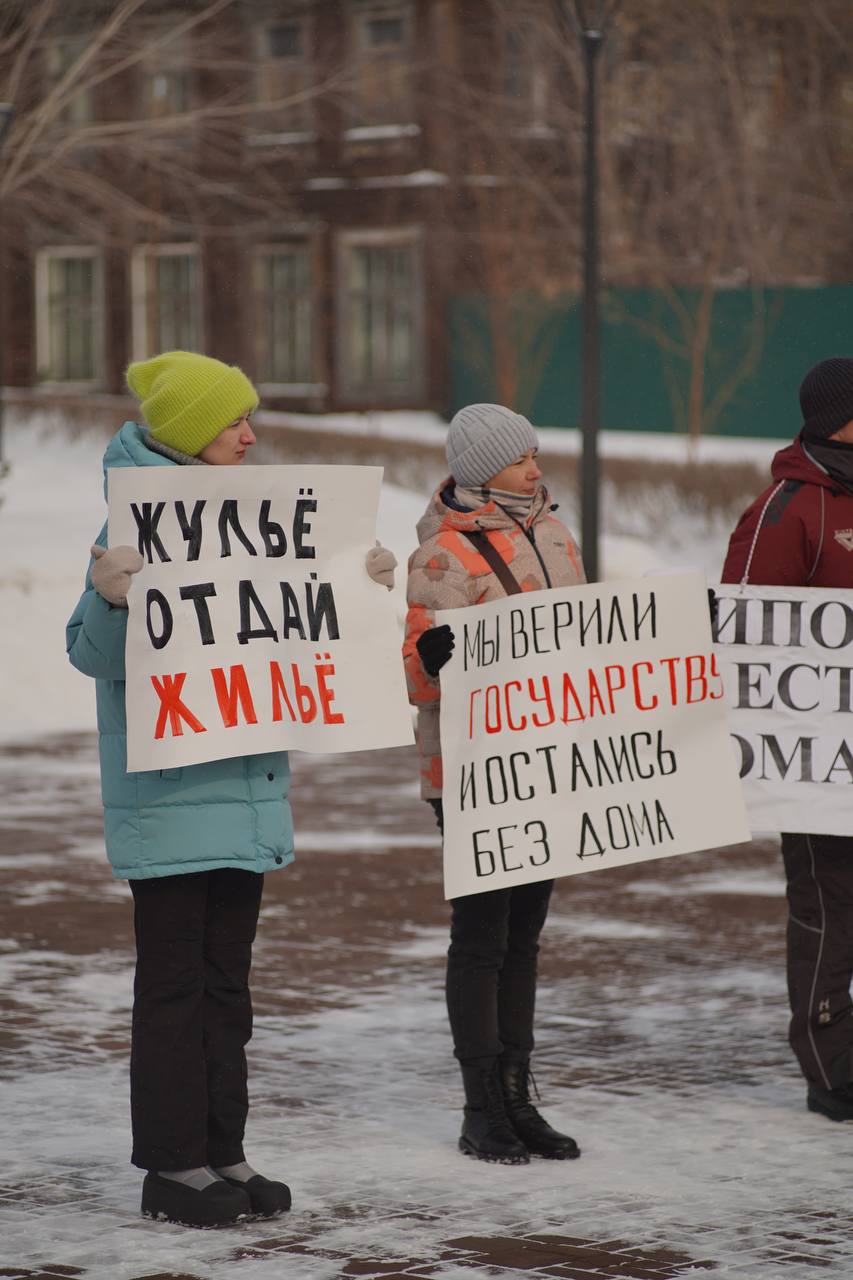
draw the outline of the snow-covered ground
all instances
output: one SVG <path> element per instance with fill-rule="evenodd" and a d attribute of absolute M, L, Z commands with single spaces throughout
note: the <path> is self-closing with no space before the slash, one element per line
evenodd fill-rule
<path fill-rule="evenodd" d="M 64 653 L 64 626 L 81 590 L 90 546 L 105 517 L 101 465 L 105 440 L 99 435 L 73 435 L 54 419 L 17 422 L 11 415 L 4 437 L 4 453 L 12 471 L 0 484 L 0 613 L 4 619 L 2 680 L 0 684 L 0 741 L 23 740 L 49 732 L 90 728 L 94 721 L 94 689 L 70 667 Z M 634 537 L 613 533 L 617 512 L 603 508 L 603 576 L 621 579 L 671 567 L 700 567 L 713 579 L 723 558 L 725 532 L 722 527 L 709 533 L 707 521 L 697 518 L 686 501 L 672 516 L 666 539 L 652 537 L 634 522 Z M 323 462 L 323 431 L 359 433 L 381 438 L 443 442 L 445 427 L 435 415 L 426 413 L 342 414 L 308 419 L 288 414 L 289 423 L 310 425 L 317 438 L 317 457 Z M 403 566 L 415 543 L 414 528 L 429 495 L 385 484 L 378 519 L 378 534 Z M 604 433 L 601 448 L 604 454 L 687 460 L 686 441 L 677 437 Z M 699 460 L 768 462 L 779 441 L 710 440 L 701 442 Z M 578 432 L 550 430 L 542 437 L 548 451 L 572 453 L 578 449 Z M 405 610 L 405 574 L 400 570 L 396 591 L 397 610 L 401 625 Z"/>
<path fill-rule="evenodd" d="M 79 1276 L 83 1280 L 330 1280 L 343 1275 L 422 1277 L 426 1280 L 522 1280 L 538 1276 L 671 1280 L 701 1271 L 743 1280 L 849 1280 L 850 1125 L 833 1125 L 805 1110 L 804 1086 L 785 1042 L 784 883 L 775 840 L 558 881 L 543 947 L 535 1055 L 545 1114 L 579 1138 L 581 1161 L 504 1169 L 465 1162 L 456 1149 L 462 1096 L 442 1004 L 442 957 L 447 945 L 447 911 L 441 897 L 438 838 L 418 794 L 412 750 L 293 760 L 299 858 L 286 872 L 268 878 L 253 972 L 257 1024 L 251 1050 L 250 1159 L 294 1185 L 294 1210 L 286 1218 L 200 1234 L 138 1217 L 140 1174 L 128 1166 L 127 1041 L 133 962 L 128 886 L 109 879 L 103 855 L 92 683 L 69 668 L 63 628 L 81 588 L 89 545 L 103 521 L 102 436 L 75 436 L 53 423 L 11 424 L 3 444 L 12 472 L 0 486 L 0 609 L 4 621 L 0 691 L 0 1111 L 8 1136 L 0 1169 L 0 1272 L 11 1277 Z M 624 536 L 624 512 L 604 509 L 604 564 L 611 579 L 685 564 L 718 569 L 727 533 L 669 495 L 665 541 L 632 512 L 633 536 Z M 427 494 L 389 485 L 383 489 L 378 534 L 404 565 Z M 311 420 L 323 461 L 323 428 L 440 442 L 442 429 L 430 414 Z M 677 461 L 678 440 L 604 436 L 604 453 L 630 450 Z M 779 442 L 716 442 L 715 460 L 767 462 Z M 553 452 L 577 448 L 575 432 L 548 434 Z"/>
<path fill-rule="evenodd" d="M 331 1280 L 345 1276 L 431 1280 L 532 1280 L 546 1276 L 593 1280 L 668 1280 L 700 1274 L 742 1280 L 850 1280 L 849 1186 L 853 1163 L 850 1127 L 812 1115 L 785 1039 L 784 884 L 776 846 L 742 846 L 558 880 L 542 947 L 535 1066 L 545 1116 L 578 1138 L 580 1161 L 497 1168 L 465 1160 L 456 1149 L 462 1102 L 458 1069 L 452 1058 L 442 987 L 448 916 L 441 898 L 438 837 L 417 792 L 412 749 L 293 761 L 300 852 L 292 867 L 268 877 L 253 965 L 255 1032 L 249 1052 L 251 1097 L 246 1153 L 259 1168 L 292 1183 L 295 1207 L 284 1218 L 205 1233 L 139 1217 L 141 1173 L 128 1165 L 127 1041 L 133 973 L 131 910 L 127 885 L 109 879 L 103 856 L 95 746 L 91 733 L 0 756 L 0 1006 L 4 1027 L 0 1064 L 4 1149 L 0 1177 L 0 1273 L 18 1278 L 76 1276 L 83 1280 Z"/>
<path fill-rule="evenodd" d="M 765 464 L 786 440 L 705 436 L 696 439 L 670 432 L 657 433 L 622 431 L 603 431 L 600 435 L 601 453 L 611 457 L 638 457 L 690 463 L 744 461 Z M 324 431 L 382 438 L 444 444 L 447 424 L 433 412 L 392 411 L 314 415 L 261 411 L 257 420 L 274 424 L 278 422 L 304 427 L 314 432 Z M 540 433 L 540 443 L 550 452 L 575 455 L 581 451 L 580 430 L 548 427 Z"/>

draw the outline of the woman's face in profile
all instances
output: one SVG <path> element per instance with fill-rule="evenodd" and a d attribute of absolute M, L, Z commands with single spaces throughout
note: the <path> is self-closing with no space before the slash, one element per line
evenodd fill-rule
<path fill-rule="evenodd" d="M 223 429 L 218 436 L 201 450 L 198 456 L 204 462 L 213 465 L 238 465 L 243 462 L 247 451 L 257 441 L 250 420 L 250 415 L 246 414 L 238 420 Z"/>
<path fill-rule="evenodd" d="M 542 473 L 537 463 L 537 449 L 531 449 L 522 457 L 499 472 L 487 482 L 486 488 L 524 495 L 534 494 L 542 478 Z"/>

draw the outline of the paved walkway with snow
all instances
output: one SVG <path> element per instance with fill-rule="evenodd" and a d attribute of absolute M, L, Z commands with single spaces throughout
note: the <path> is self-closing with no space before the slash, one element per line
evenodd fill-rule
<path fill-rule="evenodd" d="M 441 895 L 439 849 L 428 810 L 416 797 L 414 760 L 408 750 L 294 762 L 299 859 L 292 868 L 268 877 L 254 972 L 256 1031 L 251 1050 L 250 1161 L 293 1185 L 294 1211 L 280 1219 L 203 1233 L 139 1218 L 140 1173 L 128 1165 L 127 1044 L 132 968 L 130 897 L 125 885 L 110 881 L 102 853 L 94 739 L 66 734 L 39 751 L 0 752 L 0 1130 L 0 1276 L 45 1280 L 322 1280 L 342 1276 L 468 1280 L 550 1277 L 661 1280 L 701 1273 L 755 1280 L 853 1275 L 853 1128 L 810 1115 L 785 1040 L 787 1015 L 783 966 L 784 899 L 776 846 L 767 843 L 579 876 L 559 882 L 543 944 L 536 1065 L 544 1113 L 579 1139 L 581 1161 L 502 1168 L 471 1162 L 455 1151 L 462 1099 L 444 1015 L 442 987 L 447 911 Z"/>

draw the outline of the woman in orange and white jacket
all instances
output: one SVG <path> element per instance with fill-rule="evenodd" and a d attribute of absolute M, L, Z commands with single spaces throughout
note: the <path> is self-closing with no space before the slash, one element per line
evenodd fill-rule
<path fill-rule="evenodd" d="M 578 549 L 568 529 L 556 517 L 537 462 L 538 438 L 528 419 L 499 405 L 478 404 L 461 409 L 450 423 L 446 452 L 451 475 L 435 492 L 418 526 L 419 548 L 409 560 L 408 609 L 404 654 L 410 700 L 417 708 L 422 795 L 432 806 L 443 831 L 442 782 L 439 728 L 440 671 L 454 647 L 452 628 L 434 626 L 435 610 L 475 606 L 511 592 L 581 584 L 585 579 Z M 546 918 L 553 881 L 539 882 L 452 899 L 451 939 L 448 954 L 446 994 L 455 1055 L 460 1062 L 466 1099 L 460 1149 L 475 1158 L 514 1164 L 528 1162 L 530 1153 L 562 1160 L 581 1154 L 573 1139 L 554 1130 L 532 1106 L 529 1090 L 539 935 Z"/>

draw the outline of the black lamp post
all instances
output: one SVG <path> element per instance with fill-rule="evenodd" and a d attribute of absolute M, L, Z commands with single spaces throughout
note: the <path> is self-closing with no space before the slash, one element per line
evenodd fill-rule
<path fill-rule="evenodd" d="M 5 379 L 3 362 L 4 350 L 4 308 L 6 294 L 5 285 L 5 255 L 3 251 L 2 232 L 2 191 L 0 191 L 0 478 L 6 472 L 7 466 L 3 460 L 3 396 Z M 0 103 L 0 151 L 1 151 L 14 115 L 14 105 L 10 103 Z"/>
<path fill-rule="evenodd" d="M 597 63 L 608 29 L 619 7 L 619 0 L 560 0 L 560 9 L 579 38 L 583 55 L 585 76 L 584 121 L 585 125 L 584 163 L 582 335 L 581 352 L 581 429 L 582 445 L 580 475 L 581 549 L 588 580 L 597 581 L 599 574 L 599 480 L 598 437 L 600 425 L 599 218 Z"/>

